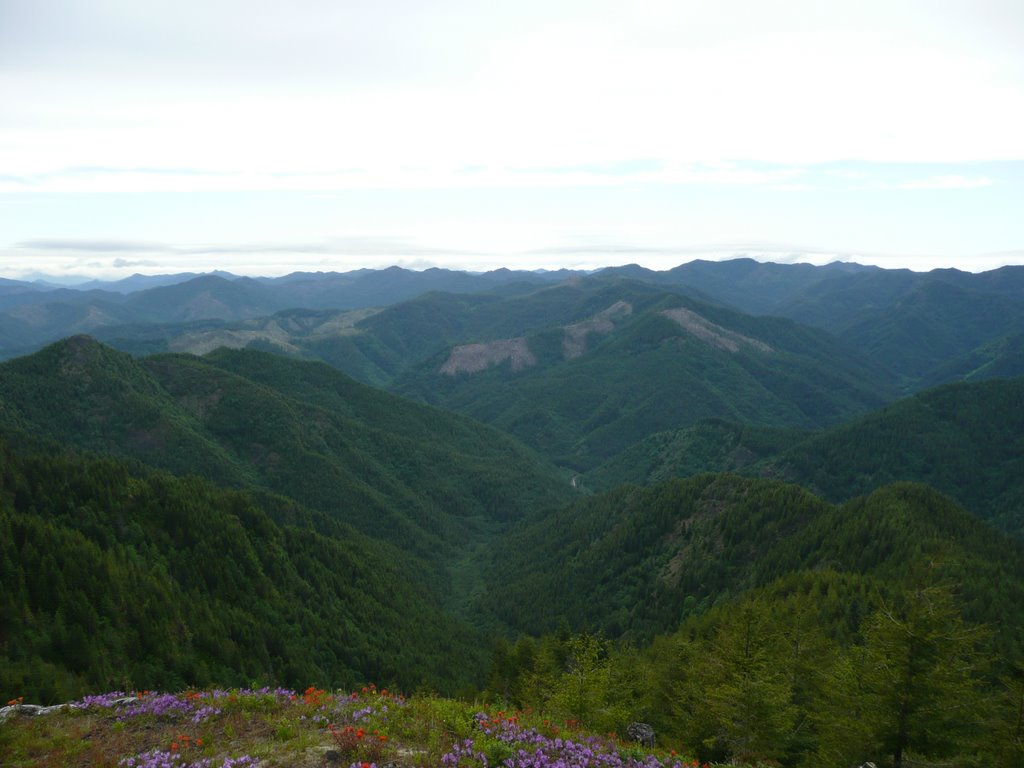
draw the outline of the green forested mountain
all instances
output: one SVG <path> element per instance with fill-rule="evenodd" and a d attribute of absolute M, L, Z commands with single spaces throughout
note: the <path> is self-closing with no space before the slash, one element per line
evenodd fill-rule
<path fill-rule="evenodd" d="M 923 273 L 836 263 L 818 267 L 807 264 L 770 264 L 740 258 L 722 262 L 694 261 L 663 272 L 625 268 L 605 270 L 610 274 L 622 272 L 634 279 L 654 284 L 698 290 L 712 299 L 751 314 L 783 316 L 833 333 L 877 363 L 884 365 L 900 377 L 905 392 L 962 378 L 951 364 L 1007 334 L 1024 331 L 1024 269 L 1015 265 L 977 274 L 951 269 L 938 269 Z"/>
<path fill-rule="evenodd" d="M 981 381 L 993 378 L 1010 378 L 1024 376 L 1024 333 L 1012 333 L 987 342 L 965 354 L 934 369 L 920 383 L 927 388 L 954 381 Z"/>
<path fill-rule="evenodd" d="M 347 686 L 361 680 L 450 691 L 481 686 L 510 705 L 539 706 L 607 732 L 634 720 L 654 723 L 660 739 L 689 746 L 701 760 L 790 766 L 843 765 L 895 756 L 1009 768 L 1024 751 L 1011 732 L 1024 625 L 1024 549 L 924 484 L 885 484 L 880 468 L 862 496 L 837 504 L 780 480 L 713 474 L 584 496 L 565 506 L 571 484 L 519 443 L 475 422 L 371 389 L 327 366 L 248 350 L 218 350 L 202 358 L 168 353 L 139 360 L 79 336 L 0 366 L 0 538 L 0 691 L 52 700 L 106 688 L 276 683 Z M 658 434 L 582 481 L 595 487 L 641 473 L 650 480 L 674 471 L 731 468 L 789 478 L 805 467 L 815 487 L 855 487 L 854 476 L 829 474 L 848 464 L 864 474 L 868 454 L 884 469 L 969 457 L 924 479 L 981 477 L 969 489 L 980 499 L 1009 499 L 1020 456 L 1020 382 L 995 381 L 942 387 L 825 433 L 706 420 L 678 433 Z M 807 342 L 802 329 L 780 320 L 773 336 L 755 335 L 754 319 L 655 291 L 645 312 L 619 304 L 531 336 L 552 370 L 594 354 L 614 355 L 645 337 L 656 348 L 667 338 L 709 367 L 718 353 L 753 357 Z M 654 318 L 673 323 L 693 339 L 666 334 Z M 506 384 L 520 374 L 508 358 L 501 379 Z M 914 435 L 936 452 L 914 457 Z M 60 444 L 108 456 L 86 459 Z M 893 701 L 912 702 L 904 717 Z M 892 658 L 908 661 L 890 675 Z"/>
<path fill-rule="evenodd" d="M 248 278 L 224 273 L 139 276 L 111 283 L 94 280 L 72 289 L 10 281 L 8 290 L 0 292 L 0 357 L 5 358 L 36 351 L 43 344 L 77 333 L 102 333 L 105 328 L 120 327 L 128 339 L 145 333 L 151 346 L 169 332 L 153 325 L 205 322 L 228 324 L 289 309 L 338 310 L 388 306 L 433 291 L 460 293 L 501 289 L 513 285 L 544 285 L 571 277 L 571 272 L 534 273 L 497 270 L 480 275 L 434 268 L 417 272 L 396 267 L 380 270 L 363 269 L 345 273 L 295 273 L 278 278 Z"/>
<path fill-rule="evenodd" d="M 319 363 L 300 363 L 253 351 L 221 353 L 207 360 L 184 356 L 157 356 L 141 361 L 78 336 L 0 366 L 0 427 L 25 431 L 86 450 L 132 457 L 177 473 L 194 473 L 228 485 L 257 487 L 282 494 L 348 522 L 370 534 L 425 553 L 439 553 L 491 523 L 515 518 L 531 508 L 565 499 L 570 485 L 533 455 L 493 429 L 368 388 Z"/>
<path fill-rule="evenodd" d="M 268 317 L 233 323 L 213 321 L 163 325 L 119 325 L 100 330 L 97 336 L 119 348 L 137 354 L 170 351 L 203 354 L 220 346 L 262 348 L 289 356 L 320 359 L 366 383 L 387 387 L 410 369 L 457 343 L 483 342 L 531 333 L 546 328 L 585 320 L 621 299 L 649 302 L 663 292 L 637 283 L 625 289 L 619 281 L 593 279 L 585 281 L 576 280 L 545 288 L 534 283 L 498 284 L 493 291 L 471 294 L 430 292 L 382 309 L 342 310 L 287 310 Z"/>
<path fill-rule="evenodd" d="M 631 716 L 653 725 L 659 743 L 690 751 L 699 759 L 718 765 L 764 766 L 947 765 L 1015 768 L 1024 756 L 1019 727 L 1020 699 L 1024 685 L 1015 656 L 1002 653 L 985 627 L 963 617 L 960 591 L 944 578 L 942 565 L 926 564 L 900 584 L 828 569 L 796 571 L 687 619 L 677 632 L 657 637 L 646 647 L 611 642 L 594 633 L 560 631 L 537 640 L 526 638 L 496 644 L 488 687 L 511 705 L 561 716 L 605 732 Z"/>
<path fill-rule="evenodd" d="M 583 481 L 587 487 L 597 490 L 608 490 L 627 483 L 648 485 L 677 477 L 686 477 L 709 472 L 734 472 L 772 475 L 771 459 L 815 433 L 811 431 L 777 427 L 758 427 L 712 418 L 682 429 L 656 433 L 636 443 L 604 464 L 586 474 Z"/>
<path fill-rule="evenodd" d="M 572 324 L 551 326 L 533 334 L 449 347 L 398 381 L 393 389 L 495 425 L 562 464 L 581 470 L 592 468 L 646 436 L 673 426 L 683 427 L 710 416 L 764 425 L 810 428 L 838 422 L 888 401 L 894 393 L 887 374 L 823 333 L 777 318 L 755 318 L 674 294 L 654 293 L 625 284 L 601 290 L 588 305 L 589 315 L 577 315 Z"/>
<path fill-rule="evenodd" d="M 505 600 L 491 596 L 490 609 L 551 634 L 497 643 L 488 686 L 514 705 L 553 710 L 597 728 L 613 727 L 627 712 L 653 725 L 660 738 L 688 746 L 702 759 L 720 764 L 810 766 L 949 764 L 1012 767 L 1024 756 L 1019 725 L 1024 584 L 1024 550 L 1019 542 L 994 531 L 945 497 L 922 485 L 894 484 L 840 506 L 832 506 L 794 486 L 730 475 L 708 475 L 645 489 L 625 488 L 578 502 L 558 516 L 508 535 L 508 558 L 490 565 Z M 662 633 L 646 644 L 610 642 L 624 628 Z M 544 594 L 545 614 L 526 594 Z M 520 588 L 511 574 L 532 572 Z M 549 619 L 551 612 L 569 620 L 560 627 Z"/>
<path fill-rule="evenodd" d="M 1024 298 L 997 294 L 985 294 L 936 281 L 921 284 L 890 306 L 860 315 L 857 321 L 838 334 L 842 339 L 900 376 L 908 388 L 918 388 L 919 382 L 937 378 L 938 371 L 949 370 L 950 376 L 944 381 L 954 380 L 955 372 L 948 369 L 951 362 L 970 354 L 994 340 L 1024 329 Z"/>
<path fill-rule="evenodd" d="M 268 683 L 346 685 L 364 679 L 451 691 L 481 686 L 509 705 L 540 706 L 608 731 L 640 719 L 708 761 L 791 766 L 904 763 L 1016 766 L 1024 744 L 1012 721 L 1024 657 L 1024 550 L 987 523 L 1024 536 L 1024 382 L 993 377 L 1019 369 L 1018 274 L 909 273 L 834 265 L 827 269 L 738 262 L 653 273 L 637 268 L 544 284 L 520 276 L 386 273 L 284 278 L 277 287 L 321 306 L 286 310 L 269 282 L 205 278 L 140 293 L 103 294 L 45 310 L 14 292 L 0 328 L 32 328 L 32 312 L 98 323 L 141 359 L 77 336 L 0 367 L 0 691 L 54 699 L 103 688 Z M 386 295 L 428 285 L 481 293 L 430 292 L 387 307 L 333 310 L 330 296 L 357 295 L 357 283 Z M 836 336 L 783 318 L 742 314 L 726 304 L 757 312 L 782 311 L 831 327 Z M 950 379 L 968 379 L 889 404 L 900 390 Z M 483 657 L 496 649 L 488 678 Z"/>
<path fill-rule="evenodd" d="M 184 351 L 202 353 L 218 346 L 256 346 L 291 355 L 322 359 L 364 381 L 384 385 L 448 345 L 514 337 L 588 317 L 578 313 L 573 293 L 589 285 L 627 280 L 655 291 L 682 294 L 758 316 L 781 316 L 834 333 L 898 375 L 905 392 L 957 378 L 950 365 L 1003 336 L 1023 331 L 1024 268 L 1008 267 L 977 274 L 947 268 L 921 273 L 834 262 L 824 266 L 764 263 L 743 257 L 719 262 L 697 260 L 660 273 L 633 265 L 609 268 L 592 275 L 566 270 L 544 273 L 497 270 L 479 275 L 434 268 L 418 272 L 395 268 L 337 273 L 297 273 L 279 278 L 244 278 L 224 273 L 131 279 L 111 284 L 95 282 L 75 290 L 19 283 L 0 296 L 0 357 L 23 354 L 62 336 L 88 332 L 132 352 Z M 357 324 L 338 317 L 348 310 L 394 307 L 411 305 L 375 323 Z M 457 297 L 474 297 L 466 304 Z"/>
<path fill-rule="evenodd" d="M 886 313 L 919 289 L 927 285 L 944 285 L 969 295 L 999 296 L 1019 299 L 1024 298 L 1024 269 L 1018 265 L 976 274 L 952 269 L 938 269 L 923 273 L 903 269 L 891 270 L 877 269 L 856 271 L 843 275 L 832 275 L 823 280 L 806 285 L 798 292 L 768 310 L 765 314 L 777 314 L 837 333 L 852 327 L 875 313 Z"/>
<path fill-rule="evenodd" d="M 583 482 L 599 489 L 625 482 L 645 483 L 705 471 L 733 471 L 788 480 L 803 485 L 833 501 L 843 501 L 895 481 L 921 481 L 953 497 L 971 511 L 1007 531 L 1021 535 L 1024 526 L 1024 379 L 1017 378 L 948 385 L 916 395 L 840 426 L 812 434 L 759 429 L 721 422 L 706 422 L 689 429 L 663 433 L 647 439 L 587 476 Z"/>
<path fill-rule="evenodd" d="M 834 278 L 841 281 L 843 277 L 878 271 L 893 272 L 859 264 L 835 262 L 822 266 L 807 264 L 782 264 L 757 261 L 744 256 L 722 261 L 695 260 L 662 272 L 643 269 L 635 266 L 610 268 L 602 272 L 664 286 L 683 286 L 746 313 L 757 315 L 781 315 L 778 309 L 797 297 Z"/>
<path fill-rule="evenodd" d="M 534 634 L 553 631 L 563 616 L 572 628 L 598 630 L 609 636 L 642 638 L 674 629 L 682 618 L 797 571 L 823 569 L 871 577 L 881 584 L 900 584 L 925 558 L 946 563 L 947 575 L 961 585 L 965 614 L 973 621 L 1024 627 L 1024 551 L 1021 544 L 994 531 L 947 498 L 922 485 L 892 485 L 839 506 L 831 505 L 797 486 L 728 474 L 708 475 L 671 481 L 646 489 L 628 486 L 583 499 L 505 534 L 487 568 L 488 589 L 480 608 L 508 627 L 520 627 Z M 1021 655 L 1020 636 L 1000 630 L 1002 645 Z M 864 606 L 847 605 L 851 627 L 860 619 Z"/>
<path fill-rule="evenodd" d="M 906 399 L 870 415 L 812 437 L 774 458 L 773 474 L 804 484 L 831 499 L 848 498 L 897 479 L 923 482 L 955 498 L 974 513 L 1001 528 L 1020 535 L 1024 532 L 1024 379 L 997 379 L 973 384 L 952 384 Z"/>
<path fill-rule="evenodd" d="M 436 569 L 388 544 L 369 539 L 329 515 L 305 510 L 285 498 L 219 489 L 198 478 L 181 479 L 110 459 L 88 460 L 54 453 L 24 456 L 0 447 L 0 691 L 34 700 L 62 700 L 98 690 L 267 683 L 350 685 L 368 677 L 453 690 L 474 680 L 483 661 L 478 637 L 443 612 Z"/>
<path fill-rule="evenodd" d="M 294 357 L 320 358 L 362 380 L 491 423 L 562 463 L 578 469 L 591 467 L 651 433 L 711 416 L 762 424 L 809 428 L 840 421 L 890 400 L 896 393 L 891 375 L 827 335 L 777 318 L 756 318 L 636 281 L 598 277 L 503 294 L 430 294 L 382 310 L 343 313 L 291 311 L 266 319 L 213 327 L 200 324 L 164 328 L 156 341 L 146 329 L 109 328 L 111 342 L 137 354 L 168 349 L 206 353 L 219 344 L 265 349 Z"/>

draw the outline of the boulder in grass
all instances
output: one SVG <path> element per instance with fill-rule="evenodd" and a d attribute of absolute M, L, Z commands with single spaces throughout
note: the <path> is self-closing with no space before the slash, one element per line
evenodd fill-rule
<path fill-rule="evenodd" d="M 655 744 L 655 734 L 654 730 L 649 724 L 637 722 L 633 722 L 627 726 L 626 732 L 628 737 L 639 744 L 644 747 L 653 748 Z"/>

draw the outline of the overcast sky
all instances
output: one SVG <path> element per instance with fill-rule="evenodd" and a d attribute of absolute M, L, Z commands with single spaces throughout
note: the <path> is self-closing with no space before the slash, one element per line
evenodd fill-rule
<path fill-rule="evenodd" d="M 220 269 L 246 274 L 280 274 L 298 269 L 341 270 L 363 266 L 590 267 L 634 262 L 661 269 L 696 258 L 752 257 L 821 263 L 836 259 L 920 269 L 949 265 L 975 271 L 1024 261 L 1024 3 L 1019 0 L 671 0 L 515 0 L 281 0 L 0 0 L 0 276 L 15 277 L 37 272 L 101 276 Z"/>

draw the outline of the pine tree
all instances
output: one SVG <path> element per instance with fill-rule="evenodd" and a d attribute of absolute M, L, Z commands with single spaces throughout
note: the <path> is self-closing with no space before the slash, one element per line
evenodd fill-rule
<path fill-rule="evenodd" d="M 964 623 L 949 587 L 940 585 L 914 588 L 906 592 L 898 605 L 885 605 L 868 618 L 864 632 L 864 647 L 845 662 L 845 712 L 836 712 L 832 728 L 848 729 L 851 721 L 867 743 L 859 745 L 861 750 L 875 750 L 891 757 L 892 768 L 903 768 L 909 752 L 930 759 L 942 759 L 972 750 L 971 740 L 981 730 L 984 705 L 978 675 L 985 661 L 979 647 L 984 632 Z M 836 742 L 834 733 L 827 741 Z"/>
<path fill-rule="evenodd" d="M 717 731 L 716 737 L 731 757 L 743 760 L 776 759 L 783 754 L 797 714 L 793 702 L 793 690 L 787 655 L 786 641 L 772 620 L 767 604 L 750 602 L 741 607 L 732 623 L 719 629 L 711 645 L 707 661 L 706 706 L 714 718 Z"/>

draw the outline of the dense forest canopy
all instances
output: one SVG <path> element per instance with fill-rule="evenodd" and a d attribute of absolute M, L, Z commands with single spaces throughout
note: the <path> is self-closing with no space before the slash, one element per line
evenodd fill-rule
<path fill-rule="evenodd" d="M 431 294 L 404 272 L 343 278 L 300 276 L 278 283 L 208 277 L 109 296 L 59 294 L 78 309 L 35 311 L 30 290 L 0 296 L 4 313 L 70 321 L 100 301 L 111 319 L 100 331 L 134 356 L 80 335 L 0 364 L 0 693 L 54 702 L 105 689 L 180 689 L 195 685 L 353 686 L 363 682 L 483 698 L 508 707 L 534 707 L 605 732 L 640 720 L 702 760 L 749 765 L 1021 765 L 1024 755 L 1019 703 L 1024 700 L 1024 444 L 1024 389 L 1018 364 L 1023 295 L 1013 270 L 998 276 L 766 265 L 740 260 L 722 265 L 696 262 L 661 274 L 630 267 L 593 276 L 431 274 Z M 341 307 L 335 298 L 364 278 L 379 304 Z M 188 315 L 212 295 L 237 314 L 213 319 Z M 18 324 L 0 313 L 0 332 L 23 333 Z"/>

